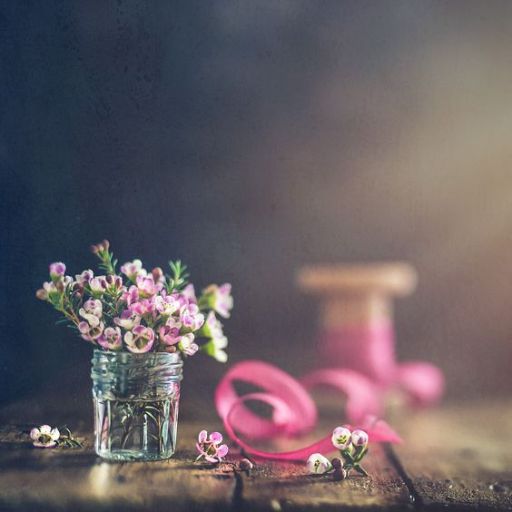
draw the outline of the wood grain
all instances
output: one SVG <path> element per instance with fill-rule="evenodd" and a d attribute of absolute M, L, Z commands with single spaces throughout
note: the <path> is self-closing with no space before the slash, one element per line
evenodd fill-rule
<path fill-rule="evenodd" d="M 512 428 L 512 408 L 510 402 L 489 404 L 485 402 L 477 404 L 473 403 L 461 404 L 438 410 L 423 411 L 403 418 L 400 422 L 407 443 L 394 449 L 397 463 L 403 468 L 404 478 L 411 487 L 419 508 L 472 509 L 485 510 L 512 509 L 512 444 L 509 439 Z"/>
<path fill-rule="evenodd" d="M 264 511 L 295 510 L 512 510 L 512 446 L 508 437 L 512 429 L 512 402 L 499 403 L 475 402 L 396 416 L 391 420 L 406 440 L 404 445 L 396 448 L 373 446 L 365 464 L 372 478 L 354 477 L 344 481 L 335 481 L 330 475 L 316 476 L 308 475 L 304 464 L 259 461 L 251 472 L 234 470 L 234 464 L 225 463 L 216 467 L 193 463 L 195 436 L 204 426 L 211 430 L 220 427 L 215 421 L 180 421 L 177 454 L 168 461 L 146 463 L 134 462 L 122 464 L 103 462 L 93 453 L 91 428 L 81 420 L 75 420 L 85 448 L 45 450 L 32 448 L 28 435 L 29 428 L 38 422 L 14 424 L 8 420 L 40 414 L 38 408 L 20 404 L 0 412 L 0 510 L 19 511 L 87 511 L 128 510 L 132 511 L 187 510 L 259 510 Z M 229 457 L 235 465 L 240 457 L 233 448 Z"/>
<path fill-rule="evenodd" d="M 371 453 L 365 461 L 365 467 L 372 477 L 367 478 L 355 475 L 344 481 L 335 481 L 331 475 L 308 475 L 304 464 L 269 462 L 256 466 L 249 475 L 243 475 L 243 492 L 242 499 L 243 509 L 267 511 L 290 510 L 340 510 L 363 509 L 373 510 L 384 509 L 404 509 L 410 507 L 411 503 L 408 490 L 401 478 L 386 456 L 382 447 L 376 446 L 371 448 Z"/>
<path fill-rule="evenodd" d="M 4 427 L 1 434 L 0 449 L 0 510 L 71 510 L 75 511 L 122 510 L 225 510 L 232 505 L 236 482 L 232 471 L 226 471 L 225 466 L 215 467 L 192 463 L 196 455 L 188 448 L 193 446 L 198 427 L 191 425 L 180 430 L 181 446 L 188 447 L 169 460 L 148 463 L 132 462 L 123 464 L 104 462 L 93 453 L 91 435 L 84 437 L 85 445 L 83 449 L 62 449 L 48 450 L 32 448 L 26 434 L 20 434 L 17 427 Z"/>

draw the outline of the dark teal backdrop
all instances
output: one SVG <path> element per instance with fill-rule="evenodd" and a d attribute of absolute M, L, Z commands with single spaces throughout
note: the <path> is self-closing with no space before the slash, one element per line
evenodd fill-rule
<path fill-rule="evenodd" d="M 402 356 L 429 359 L 446 369 L 452 393 L 502 392 L 510 383 L 505 362 L 509 359 L 511 272 L 501 256 L 512 249 L 512 241 L 490 227 L 507 216 L 503 192 L 510 183 L 507 155 L 484 135 L 501 126 L 504 140 L 509 127 L 494 122 L 505 113 L 488 105 L 506 103 L 501 87 L 508 79 L 499 48 L 510 48 L 509 5 L 500 2 L 230 1 L 4 1 L 0 7 L 0 138 L 2 247 L 0 393 L 4 401 L 55 381 L 75 387 L 75 375 L 88 376 L 89 346 L 54 324 L 55 315 L 33 295 L 45 277 L 49 261 L 64 260 L 72 274 L 95 263 L 87 248 L 92 243 L 108 237 L 121 261 L 138 256 L 152 266 L 177 257 L 187 262 L 197 283 L 232 281 L 237 306 L 229 324 L 232 360 L 262 356 L 296 372 L 314 360 L 315 302 L 295 292 L 294 269 L 310 261 L 409 259 L 419 268 L 422 286 L 416 296 L 398 306 L 399 349 Z M 209 361 L 202 389 L 209 391 L 223 370 Z M 480 126 L 481 134 L 465 133 L 468 126 Z M 484 100 L 484 111 L 471 110 Z M 488 141 L 481 150 L 473 141 Z M 194 360 L 189 375 L 201 366 Z"/>

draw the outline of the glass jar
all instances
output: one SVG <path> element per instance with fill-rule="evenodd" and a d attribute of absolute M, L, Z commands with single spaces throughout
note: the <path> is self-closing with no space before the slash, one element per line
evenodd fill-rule
<path fill-rule="evenodd" d="M 179 354 L 175 353 L 156 352 L 140 354 L 125 352 L 110 352 L 95 350 L 93 355 L 91 371 L 95 421 L 95 449 L 97 454 L 106 459 L 121 461 L 140 460 L 144 461 L 166 459 L 172 456 L 176 447 L 178 409 L 183 363 Z"/>

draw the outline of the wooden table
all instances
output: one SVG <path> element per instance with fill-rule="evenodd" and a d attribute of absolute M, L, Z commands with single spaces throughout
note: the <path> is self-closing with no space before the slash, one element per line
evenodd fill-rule
<path fill-rule="evenodd" d="M 355 476 L 338 483 L 327 476 L 309 476 L 303 464 L 259 462 L 250 473 L 234 471 L 229 463 L 215 467 L 194 463 L 194 443 L 198 430 L 220 428 L 213 418 L 200 422 L 182 418 L 179 427 L 179 446 L 175 457 L 167 461 L 147 463 L 108 463 L 97 458 L 92 449 L 92 433 L 83 421 L 76 421 L 78 432 L 85 442 L 84 448 L 43 450 L 32 448 L 27 435 L 22 433 L 42 420 L 40 404 L 34 402 L 5 408 L 0 415 L 0 510 L 69 510 L 73 511 L 140 510 L 224 510 L 340 510 L 355 509 L 378 510 L 396 509 L 423 510 L 512 510 L 512 402 L 476 403 L 460 404 L 394 417 L 393 422 L 406 441 L 401 447 L 373 446 L 366 461 L 371 478 Z M 73 416 L 61 418 L 73 427 Z M 66 409 L 56 406 L 52 414 Z"/>

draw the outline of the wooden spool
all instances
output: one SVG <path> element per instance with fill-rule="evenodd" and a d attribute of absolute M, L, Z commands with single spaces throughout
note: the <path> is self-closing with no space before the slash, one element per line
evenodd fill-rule
<path fill-rule="evenodd" d="M 320 352 L 323 356 L 323 365 L 348 367 L 364 373 L 381 383 L 389 380 L 395 363 L 393 329 L 393 297 L 408 296 L 415 289 L 417 281 L 417 273 L 411 265 L 401 262 L 391 263 L 316 265 L 302 267 L 297 274 L 297 285 L 305 292 L 318 296 L 320 300 Z"/>

